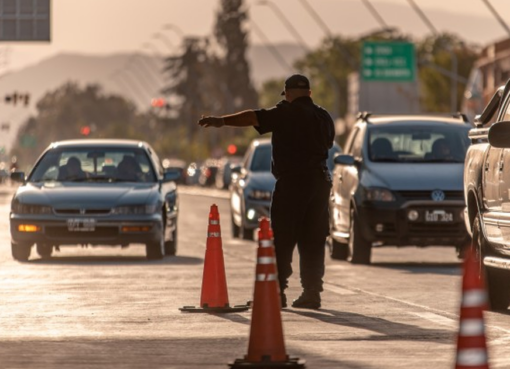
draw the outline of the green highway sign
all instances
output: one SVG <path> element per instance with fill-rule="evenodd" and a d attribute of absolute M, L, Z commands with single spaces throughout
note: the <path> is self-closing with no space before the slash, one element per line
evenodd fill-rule
<path fill-rule="evenodd" d="M 414 43 L 393 41 L 394 42 L 382 41 L 365 41 L 362 46 L 362 57 L 361 78 L 365 81 L 407 82 L 411 82 L 415 81 L 416 75 L 416 66 Z"/>

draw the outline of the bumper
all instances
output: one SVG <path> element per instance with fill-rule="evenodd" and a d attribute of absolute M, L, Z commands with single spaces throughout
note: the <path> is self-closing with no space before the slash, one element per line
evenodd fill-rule
<path fill-rule="evenodd" d="M 259 217 L 265 217 L 270 218 L 270 201 L 260 201 L 245 199 L 245 207 L 243 217 L 243 225 L 246 229 L 253 230 L 259 228 Z"/>
<path fill-rule="evenodd" d="M 81 245 L 85 244 L 98 245 L 128 245 L 134 243 L 141 243 L 156 242 L 160 240 L 162 233 L 162 219 L 160 215 L 153 215 L 135 219 L 131 218 L 80 218 L 54 219 L 11 215 L 10 224 L 11 238 L 14 243 L 42 243 L 54 245 Z M 21 231 L 23 225 L 32 227 L 33 232 Z"/>
<path fill-rule="evenodd" d="M 368 241 L 375 242 L 381 245 L 405 246 L 409 245 L 418 246 L 453 246 L 462 245 L 470 238 L 464 223 L 464 204 L 454 201 L 438 202 L 409 202 L 398 208 L 387 205 L 364 204 L 357 208 L 364 236 Z M 410 220 L 408 214 L 413 211 L 419 215 L 416 220 Z"/>

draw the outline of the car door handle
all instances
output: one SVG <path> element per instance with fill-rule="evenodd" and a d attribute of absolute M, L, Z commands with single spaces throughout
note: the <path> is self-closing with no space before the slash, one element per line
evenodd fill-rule
<path fill-rule="evenodd" d="M 343 181 L 343 177 L 340 173 L 340 175 L 338 175 L 338 179 L 341 183 Z"/>
<path fill-rule="evenodd" d="M 499 167 L 499 171 L 503 171 L 504 167 L 504 163 L 502 162 L 500 162 Z"/>

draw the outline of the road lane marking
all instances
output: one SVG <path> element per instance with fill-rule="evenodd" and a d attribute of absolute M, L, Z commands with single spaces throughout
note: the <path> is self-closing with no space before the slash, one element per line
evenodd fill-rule
<path fill-rule="evenodd" d="M 341 295 L 352 295 L 357 293 L 354 291 L 342 288 L 332 284 L 326 282 L 323 284 L 323 288 L 328 291 Z"/>
<path fill-rule="evenodd" d="M 414 315 L 420 318 L 431 321 L 432 322 L 441 325 L 450 327 L 455 328 L 458 326 L 458 322 L 456 320 L 449 318 L 433 313 L 428 312 L 422 313 L 415 312 L 411 312 L 408 314 L 413 315 Z"/>

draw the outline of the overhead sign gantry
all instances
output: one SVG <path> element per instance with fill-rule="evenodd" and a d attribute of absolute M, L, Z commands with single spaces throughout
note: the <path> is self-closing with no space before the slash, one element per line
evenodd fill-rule
<path fill-rule="evenodd" d="M 0 0 L 0 42 L 18 42 L 22 41 L 39 42 L 49 42 L 51 39 L 51 25 L 50 21 L 51 15 L 51 0 Z"/>

